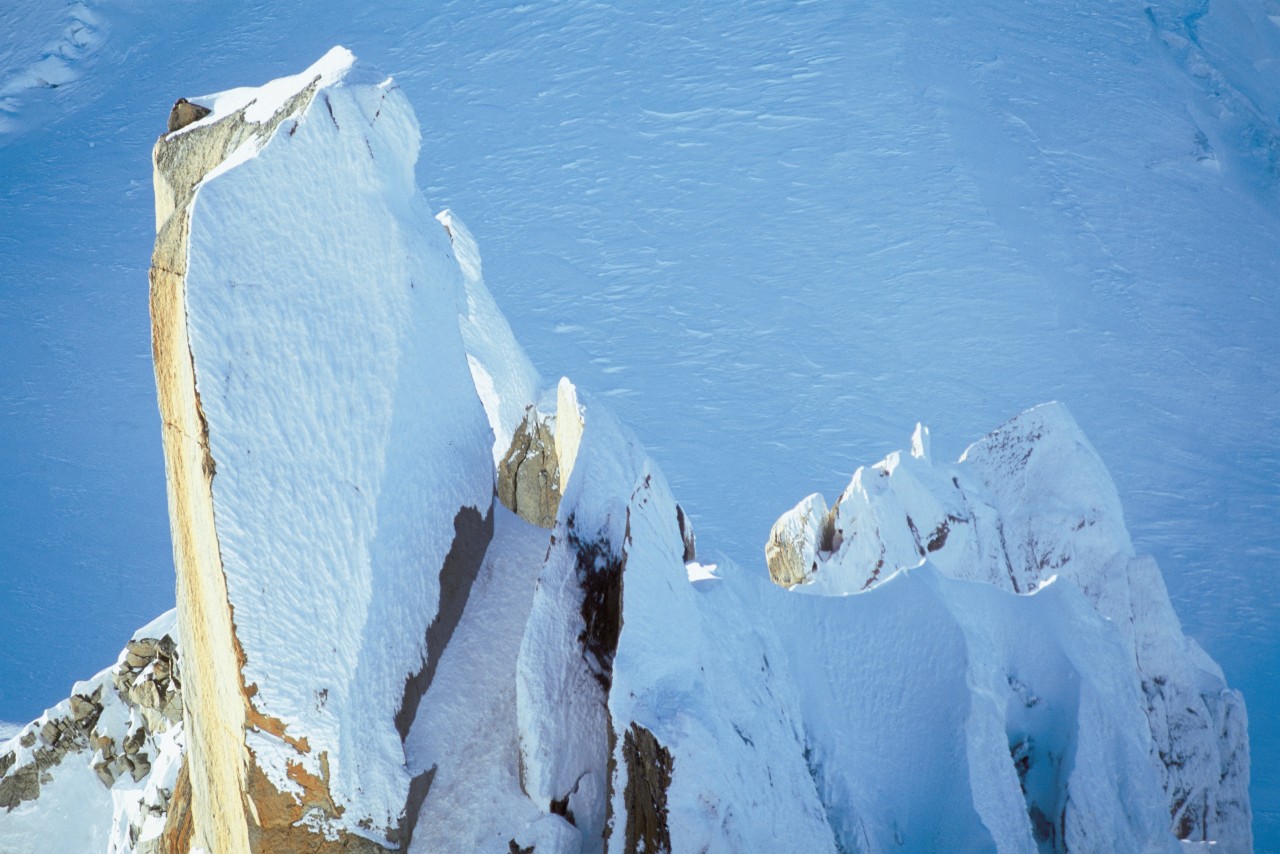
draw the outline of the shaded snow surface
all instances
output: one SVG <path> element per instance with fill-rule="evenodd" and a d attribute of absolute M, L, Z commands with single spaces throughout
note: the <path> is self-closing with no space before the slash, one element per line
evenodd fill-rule
<path fill-rule="evenodd" d="M 923 418 L 952 443 L 1045 398 L 1066 400 L 1114 473 L 1137 549 L 1157 556 L 1184 624 L 1244 691 L 1257 722 L 1280 718 L 1277 486 L 1280 482 L 1276 138 L 1280 7 L 1272 0 L 1123 4 L 899 4 L 613 8 L 575 1 L 544 8 L 494 3 L 264 4 L 232 13 L 224 4 L 143 6 L 131 0 L 68 4 L 16 0 L 0 14 L 0 258 L 0 395 L 8 428 L 0 448 L 0 600 L 10 604 L 0 662 L 0 716 L 27 720 L 108 659 L 122 635 L 172 604 L 171 569 L 145 307 L 152 220 L 148 152 L 174 99 L 296 72 L 338 40 L 395 74 L 422 118 L 427 153 L 418 174 L 432 202 L 461 212 L 486 248 L 488 283 L 537 363 L 607 398 L 669 473 L 707 548 L 754 567 L 769 523 L 799 495 L 842 488 L 856 464 L 897 447 L 903 427 Z M 1254 796 L 1261 847 L 1280 848 L 1280 734 L 1264 726 L 1254 731 Z"/>

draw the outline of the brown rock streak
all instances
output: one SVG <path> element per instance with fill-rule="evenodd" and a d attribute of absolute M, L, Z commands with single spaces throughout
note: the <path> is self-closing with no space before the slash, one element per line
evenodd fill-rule
<path fill-rule="evenodd" d="M 672 850 L 668 822 L 667 793 L 672 781 L 673 759 L 669 751 L 661 745 L 649 730 L 633 722 L 624 736 L 623 757 L 626 767 L 626 783 L 623 795 L 626 812 L 625 839 L 624 851 L 628 854 L 667 852 Z"/>
<path fill-rule="evenodd" d="M 315 94 L 315 81 L 262 125 L 246 121 L 242 109 L 211 124 L 160 137 L 153 151 L 157 238 L 150 271 L 153 356 L 161 417 L 171 529 L 175 560 L 180 644 L 192 653 L 184 672 L 184 717 L 186 721 L 192 845 L 228 854 L 249 853 L 246 768 L 250 760 L 245 745 L 246 712 L 252 707 L 239 671 L 244 659 L 238 648 L 215 524 L 212 486 L 217 466 L 210 452 L 207 423 L 199 401 L 195 355 L 191 352 L 187 321 L 187 271 L 191 208 L 199 183 L 235 149 L 246 144 L 264 145 L 285 117 L 303 112 Z"/>

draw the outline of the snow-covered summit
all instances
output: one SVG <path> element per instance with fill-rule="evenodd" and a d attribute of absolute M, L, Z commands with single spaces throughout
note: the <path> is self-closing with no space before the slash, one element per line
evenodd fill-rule
<path fill-rule="evenodd" d="M 405 768 L 402 742 L 430 676 L 430 632 L 453 573 L 474 574 L 492 528 L 493 475 L 489 426 L 471 376 L 458 320 L 466 289 L 446 234 L 416 191 L 412 178 L 419 136 L 413 113 L 392 81 L 359 72 L 350 53 L 337 48 L 303 74 L 201 100 L 212 112 L 157 142 L 158 210 L 173 196 L 173 211 L 160 227 L 152 273 L 157 379 L 164 422 L 183 643 L 204 651 L 188 675 L 189 748 L 204 773 L 193 775 L 197 844 L 219 852 L 282 844 L 299 831 L 393 845 L 401 834 L 413 783 Z"/>
<path fill-rule="evenodd" d="M 902 569 L 927 562 L 946 576 L 980 582 L 1015 593 L 1032 593 L 1055 581 L 1073 586 L 1116 633 L 1131 663 L 1127 679 L 1141 690 L 1150 728 L 1150 755 L 1167 796 L 1169 810 L 1180 839 L 1212 839 L 1247 847 L 1250 836 L 1248 741 L 1244 702 L 1239 693 L 1228 689 L 1219 668 L 1182 631 L 1153 558 L 1136 555 L 1124 523 L 1120 501 L 1106 468 L 1064 405 L 1055 402 L 1030 409 L 968 447 L 955 465 L 936 462 L 927 454 L 927 430 L 917 426 L 911 454 L 894 453 L 870 468 L 860 468 L 830 511 L 819 494 L 804 499 L 776 523 L 767 548 L 772 578 L 798 592 L 836 595 L 873 589 Z"/>
<path fill-rule="evenodd" d="M 40 736 L 80 758 L 39 768 L 21 740 L 0 775 L 0 790 L 24 795 L 0 819 L 0 838 L 19 850 L 54 850 L 34 829 L 88 792 L 73 828 L 90 847 L 119 851 L 369 851 L 608 852 L 791 850 L 1178 851 L 1179 839 L 1250 849 L 1245 706 L 1205 654 L 1182 634 L 1153 561 L 1134 554 L 1115 489 L 1102 463 L 1063 405 L 1036 407 L 974 444 L 956 465 L 936 461 L 927 430 L 917 427 L 910 450 L 858 471 L 834 505 L 813 494 L 774 526 L 764 569 L 700 564 L 691 524 L 656 463 L 602 402 L 566 379 L 545 387 L 486 289 L 478 244 L 454 213 L 433 215 L 412 182 L 419 127 L 401 91 L 338 48 L 305 72 L 261 87 L 182 101 L 155 151 L 158 231 L 152 269 L 152 320 L 178 590 L 176 632 L 156 622 L 126 650 L 110 681 L 132 703 L 115 714 L 148 721 L 110 749 L 88 720 L 106 695 L 103 673 L 39 723 Z"/>

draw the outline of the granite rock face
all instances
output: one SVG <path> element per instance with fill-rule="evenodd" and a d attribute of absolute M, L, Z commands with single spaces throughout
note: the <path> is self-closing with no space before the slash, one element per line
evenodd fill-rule
<path fill-rule="evenodd" d="M 773 524 L 765 549 L 766 563 L 773 581 L 783 587 L 791 587 L 809 580 L 817 571 L 824 544 L 830 551 L 830 531 L 831 519 L 824 497 L 813 493 Z"/>
<path fill-rule="evenodd" d="M 560 503 L 561 486 L 560 467 L 550 418 L 540 416 L 531 406 L 515 432 L 510 447 L 498 466 L 497 495 L 502 504 L 530 523 L 549 530 L 554 526 Z"/>

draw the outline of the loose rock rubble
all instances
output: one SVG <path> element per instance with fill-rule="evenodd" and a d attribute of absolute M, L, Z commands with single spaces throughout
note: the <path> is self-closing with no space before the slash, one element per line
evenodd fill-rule
<path fill-rule="evenodd" d="M 176 741 L 183 717 L 177 643 L 167 631 L 159 637 L 138 637 L 130 640 L 114 666 L 73 687 L 73 695 L 47 711 L 0 748 L 0 809 L 10 811 L 24 802 L 38 800 L 43 787 L 54 783 L 64 762 L 88 762 L 102 785 L 109 789 L 122 782 L 130 786 L 138 803 L 124 803 L 116 821 L 123 834 L 112 850 L 151 850 L 138 846 L 148 816 L 162 820 L 168 809 L 177 763 L 169 761 L 165 780 L 148 780 L 162 751 L 178 757 L 181 751 Z"/>

